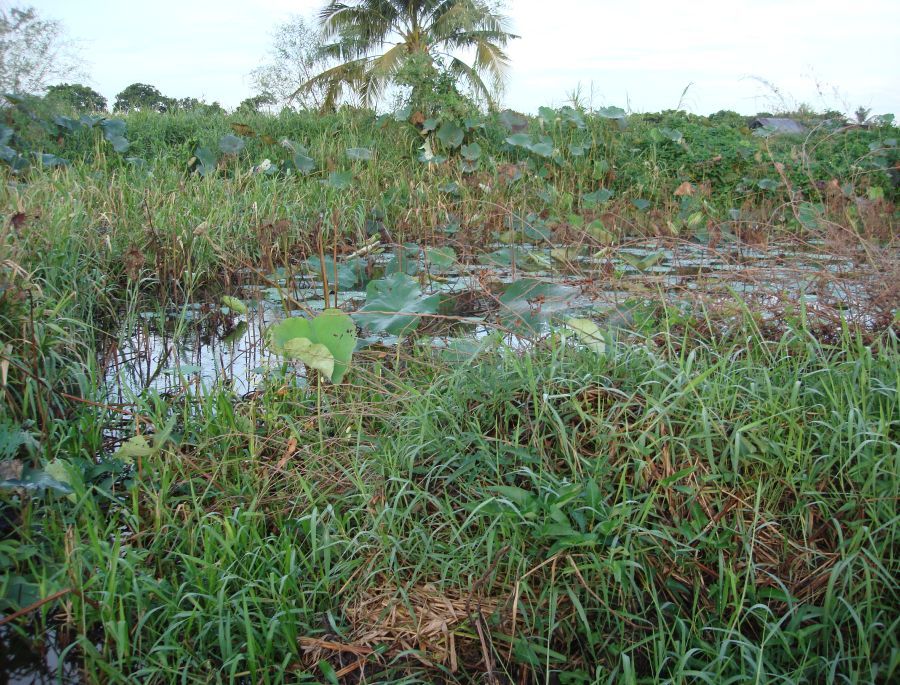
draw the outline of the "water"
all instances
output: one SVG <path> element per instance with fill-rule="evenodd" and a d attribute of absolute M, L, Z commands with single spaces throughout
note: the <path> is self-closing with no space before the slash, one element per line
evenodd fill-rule
<path fill-rule="evenodd" d="M 41 641 L 23 639 L 7 626 L 0 626 L 0 685 L 67 685 L 81 682 L 77 667 L 72 663 L 72 659 L 62 659 L 63 646 L 56 631 L 50 630 Z"/>
<path fill-rule="evenodd" d="M 435 347 L 444 347 L 457 337 L 479 338 L 496 329 L 503 319 L 498 297 L 505 286 L 521 278 L 539 279 L 571 287 L 574 295 L 561 302 L 544 302 L 537 306 L 559 309 L 559 315 L 602 317 L 631 301 L 660 299 L 720 306 L 733 301 L 735 295 L 752 299 L 764 316 L 776 317 L 784 307 L 804 302 L 810 314 L 835 319 L 838 313 L 853 316 L 852 303 L 866 301 L 866 276 L 851 257 L 831 255 L 781 244 L 764 250 L 745 246 L 715 251 L 699 245 L 681 244 L 674 248 L 652 240 L 611 251 L 592 254 L 568 248 L 563 262 L 548 248 L 518 246 L 515 265 L 474 264 L 438 270 L 425 286 L 425 293 L 440 292 L 447 297 L 440 316 L 421 329 Z M 248 315 L 236 316 L 216 302 L 202 302 L 163 312 L 148 312 L 124 329 L 103 356 L 110 402 L 127 402 L 150 389 L 160 393 L 204 392 L 217 385 L 227 387 L 240 396 L 253 391 L 268 371 L 281 365 L 281 360 L 266 350 L 264 329 L 288 316 L 312 314 L 326 307 L 320 282 L 312 276 L 290 279 L 283 274 L 272 274 L 265 284 L 249 284 L 232 293 L 250 305 Z M 340 291 L 337 305 L 352 313 L 365 303 L 365 291 Z M 391 346 L 398 344 L 396 337 L 361 334 L 360 347 L 375 344 Z M 386 257 L 375 263 L 381 270 Z"/>

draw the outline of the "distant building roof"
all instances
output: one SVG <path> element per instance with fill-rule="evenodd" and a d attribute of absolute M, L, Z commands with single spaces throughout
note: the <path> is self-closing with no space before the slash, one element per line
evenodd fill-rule
<path fill-rule="evenodd" d="M 795 120 L 788 118 L 771 118 L 763 117 L 754 119 L 750 124 L 751 129 L 765 128 L 778 133 L 795 134 L 801 134 L 806 133 L 807 128 Z"/>

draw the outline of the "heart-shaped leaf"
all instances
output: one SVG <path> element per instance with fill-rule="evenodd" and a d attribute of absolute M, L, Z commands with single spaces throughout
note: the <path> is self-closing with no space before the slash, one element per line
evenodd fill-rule
<path fill-rule="evenodd" d="M 205 147 L 196 148 L 195 154 L 196 170 L 201 176 L 207 176 L 215 172 L 217 165 L 217 156 L 213 151 Z"/>
<path fill-rule="evenodd" d="M 593 207 L 606 202 L 612 198 L 613 192 L 608 189 L 602 188 L 582 196 L 582 202 L 585 207 Z"/>
<path fill-rule="evenodd" d="M 441 125 L 436 134 L 438 139 L 444 147 L 451 148 L 457 148 L 462 145 L 464 138 L 464 130 L 454 122 L 446 122 Z"/>
<path fill-rule="evenodd" d="M 530 149 L 533 143 L 531 136 L 525 133 L 517 133 L 506 138 L 504 142 L 516 147 L 523 147 L 527 149 Z"/>
<path fill-rule="evenodd" d="M 455 250 L 451 247 L 435 247 L 433 248 L 426 248 L 425 253 L 426 259 L 430 266 L 439 269 L 445 269 L 455 264 L 457 257 Z"/>
<path fill-rule="evenodd" d="M 500 123 L 509 133 L 518 133 L 528 128 L 529 123 L 526 117 L 511 110 L 504 110 L 499 116 Z"/>
<path fill-rule="evenodd" d="M 325 345 L 311 342 L 308 338 L 298 337 L 287 341 L 284 346 L 285 356 L 302 361 L 308 367 L 318 370 L 329 379 L 333 378 L 335 366 L 335 359 L 332 353 Z"/>
<path fill-rule="evenodd" d="M 130 142 L 125 137 L 126 125 L 125 121 L 118 119 L 104 119 L 99 122 L 105 139 L 111 144 L 116 152 L 123 153 L 127 151 L 130 146 Z"/>
<path fill-rule="evenodd" d="M 346 151 L 347 158 L 354 161 L 370 161 L 374 158 L 374 154 L 372 150 L 367 148 L 348 148 Z"/>
<path fill-rule="evenodd" d="M 367 291 L 366 305 L 353 318 L 362 326 L 374 331 L 383 331 L 393 335 L 405 335 L 413 331 L 420 324 L 421 314 L 435 314 L 440 302 L 440 295 L 425 296 L 415 279 L 403 273 L 397 273 L 390 277 L 370 282 Z"/>
<path fill-rule="evenodd" d="M 340 383 L 348 368 L 357 340 L 356 327 L 352 319 L 339 309 L 328 309 L 311 320 L 300 317 L 293 317 L 280 322 L 267 330 L 268 344 L 272 349 L 288 358 L 299 360 L 311 368 L 317 369 L 334 383 Z M 330 363 L 323 348 L 331 355 L 332 360 Z M 298 343 L 298 339 L 306 341 Z"/>
<path fill-rule="evenodd" d="M 236 314 L 246 314 L 248 311 L 247 305 L 239 299 L 232 296 L 223 296 L 221 299 L 223 305 Z"/>
<path fill-rule="evenodd" d="M 324 269 L 331 288 L 337 283 L 338 288 L 342 290 L 349 290 L 354 288 L 364 279 L 364 264 L 359 260 L 354 260 L 348 263 L 335 263 L 331 256 L 324 256 Z M 314 276 L 321 276 L 322 270 L 322 263 L 318 257 L 313 257 L 304 262 L 305 270 Z"/>
<path fill-rule="evenodd" d="M 338 190 L 345 190 L 351 187 L 353 182 L 353 174 L 349 171 L 339 172 L 335 171 L 330 173 L 324 184 L 329 187 Z"/>
<path fill-rule="evenodd" d="M 476 141 L 468 145 L 463 145 L 461 149 L 461 153 L 464 159 L 472 162 L 476 161 L 481 157 L 482 153 L 481 147 Z"/>
<path fill-rule="evenodd" d="M 228 134 L 220 138 L 219 143 L 219 148 L 222 153 L 228 155 L 236 155 L 242 151 L 246 143 L 240 138 L 232 134 Z"/>
<path fill-rule="evenodd" d="M 625 118 L 626 114 L 625 110 L 619 107 L 612 106 L 601 108 L 595 111 L 596 115 L 602 118 L 613 119 L 621 119 Z"/>

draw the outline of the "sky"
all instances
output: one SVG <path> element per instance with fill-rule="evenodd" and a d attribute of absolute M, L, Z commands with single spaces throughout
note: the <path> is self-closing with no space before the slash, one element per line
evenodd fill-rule
<path fill-rule="evenodd" d="M 900 112 L 900 0 L 868 0 L 864 3 L 848 3 L 844 0 L 616 0 L 506 0 L 513 32 L 521 36 L 508 49 L 511 62 L 503 104 L 519 111 L 535 112 L 540 105 L 561 106 L 580 88 L 582 103 L 596 107 L 614 105 L 636 112 L 679 108 L 705 115 L 725 108 L 747 114 L 778 108 L 780 100 L 764 81 L 778 88 L 788 108 L 803 102 L 818 110 L 831 109 L 850 112 L 863 105 L 877 114 Z M 132 82 L 150 83 L 169 97 L 198 97 L 232 107 L 253 93 L 247 74 L 265 60 L 271 30 L 294 14 L 313 17 L 322 0 L 26 0 L 44 17 L 61 20 L 71 38 L 80 41 L 88 84 L 110 99 Z"/>

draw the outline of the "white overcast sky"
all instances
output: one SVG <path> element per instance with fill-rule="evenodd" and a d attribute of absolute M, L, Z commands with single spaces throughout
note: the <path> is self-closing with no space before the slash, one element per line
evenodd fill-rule
<path fill-rule="evenodd" d="M 862 104 L 877 113 L 900 112 L 900 0 L 867 0 L 850 4 L 843 0 L 551 0 L 506 0 L 514 32 L 522 36 L 509 49 L 512 62 L 504 104 L 531 113 L 541 105 L 561 105 L 579 84 L 595 105 L 619 105 L 638 112 L 676 108 L 687 85 L 692 84 L 680 106 L 703 115 L 725 108 L 749 113 L 772 108 L 771 94 L 754 76 L 773 83 L 794 102 L 805 102 L 818 109 L 832 108 L 849 111 Z M 200 97 L 232 107 L 252 93 L 246 75 L 264 59 L 270 30 L 293 14 L 312 17 L 324 0 L 26 0 L 20 4 L 33 4 L 43 16 L 63 21 L 71 37 L 81 40 L 90 84 L 110 99 L 131 82 L 149 82 L 171 97 Z"/>

